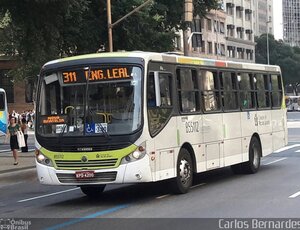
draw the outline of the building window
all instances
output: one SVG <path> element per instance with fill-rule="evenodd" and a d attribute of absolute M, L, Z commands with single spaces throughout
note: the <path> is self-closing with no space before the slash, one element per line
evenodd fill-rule
<path fill-rule="evenodd" d="M 225 44 L 221 44 L 221 56 L 225 56 Z"/>
<path fill-rule="evenodd" d="M 234 4 L 232 3 L 227 3 L 226 6 L 226 10 L 227 14 L 232 16 L 233 14 L 234 16 Z"/>
<path fill-rule="evenodd" d="M 212 54 L 213 52 L 212 42 L 208 42 L 208 54 Z"/>
<path fill-rule="evenodd" d="M 225 26 L 224 22 L 220 22 L 220 33 L 223 34 L 225 33 Z"/>
<path fill-rule="evenodd" d="M 219 21 L 215 20 L 214 21 L 214 32 L 219 32 Z"/>
<path fill-rule="evenodd" d="M 242 59 L 244 59 L 244 48 L 242 48 L 238 47 L 237 50 L 237 58 Z"/>
<path fill-rule="evenodd" d="M 240 27 L 237 27 L 237 37 L 241 39 L 245 38 L 244 37 L 244 28 Z"/>
<path fill-rule="evenodd" d="M 220 55 L 219 44 L 217 43 L 215 43 L 215 55 Z"/>
<path fill-rule="evenodd" d="M 244 8 L 241 6 L 237 6 L 236 9 L 236 17 L 240 19 L 244 18 L 243 17 L 243 12 Z"/>
<path fill-rule="evenodd" d="M 211 19 L 207 19 L 207 29 L 208 31 L 212 31 L 212 20 Z"/>
<path fill-rule="evenodd" d="M 228 24 L 227 27 L 227 36 L 230 37 L 234 37 L 234 32 L 235 26 L 232 24 Z"/>
<path fill-rule="evenodd" d="M 233 46 L 227 46 L 228 57 L 233 58 L 235 58 L 235 47 Z"/>
<path fill-rule="evenodd" d="M 199 52 L 205 53 L 205 49 L 206 51 L 205 46 L 206 45 L 204 40 L 202 40 L 201 43 L 201 51 Z"/>

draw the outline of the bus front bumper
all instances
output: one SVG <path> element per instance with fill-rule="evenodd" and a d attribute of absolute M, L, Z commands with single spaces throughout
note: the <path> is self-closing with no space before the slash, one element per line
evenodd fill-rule
<path fill-rule="evenodd" d="M 116 168 L 107 169 L 91 170 L 58 170 L 53 167 L 46 166 L 41 164 L 36 161 L 38 178 L 41 184 L 56 185 L 87 185 L 121 183 L 132 183 L 149 182 L 153 181 L 152 178 L 152 172 L 151 172 L 149 159 L 146 155 L 145 157 L 137 161 L 132 162 L 123 164 Z M 94 176 L 90 178 L 86 178 L 76 179 L 76 172 L 83 172 L 88 171 L 93 171 Z"/>

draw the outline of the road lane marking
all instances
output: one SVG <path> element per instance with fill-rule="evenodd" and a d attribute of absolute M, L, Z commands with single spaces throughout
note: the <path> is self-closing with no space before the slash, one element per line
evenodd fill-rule
<path fill-rule="evenodd" d="M 65 190 L 58 192 L 53 193 L 44 195 L 31 198 L 20 200 L 17 202 L 20 203 L 29 201 L 43 198 L 56 195 L 64 193 L 69 192 L 80 189 L 78 188 L 74 188 L 66 190 Z"/>
<path fill-rule="evenodd" d="M 300 195 L 300 191 L 298 192 L 297 192 L 293 194 L 290 196 L 288 197 L 291 198 L 295 198 L 299 196 Z"/>
<path fill-rule="evenodd" d="M 192 189 L 205 185 L 207 183 L 200 183 L 202 184 L 195 185 L 190 188 Z"/>
<path fill-rule="evenodd" d="M 268 163 L 262 164 L 264 165 L 268 165 L 282 161 L 288 159 L 286 158 L 280 158 L 282 159 L 278 159 Z"/>
<path fill-rule="evenodd" d="M 293 145 L 287 146 L 277 150 L 278 151 L 274 151 L 274 153 L 277 153 L 282 152 L 295 147 L 300 147 L 300 144 L 295 144 Z"/>
<path fill-rule="evenodd" d="M 171 194 L 167 194 L 160 196 L 156 197 L 156 199 L 161 199 L 171 196 Z"/>
<path fill-rule="evenodd" d="M 108 214 L 115 212 L 119 210 L 124 209 L 130 206 L 127 204 L 123 204 L 125 205 L 119 205 L 112 208 L 100 211 L 83 217 L 76 219 L 71 220 L 60 224 L 55 225 L 51 227 L 46 228 L 46 230 L 55 230 L 64 228 L 68 226 L 76 224 L 87 220 L 91 219 Z"/>

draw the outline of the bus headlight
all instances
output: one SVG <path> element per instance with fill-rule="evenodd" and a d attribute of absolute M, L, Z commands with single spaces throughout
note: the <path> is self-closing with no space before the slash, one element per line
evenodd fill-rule
<path fill-rule="evenodd" d="M 131 153 L 123 158 L 121 162 L 123 164 L 139 160 L 143 158 L 146 154 L 145 142 L 143 142 L 140 146 L 136 148 L 136 150 Z"/>
<path fill-rule="evenodd" d="M 44 155 L 39 151 L 36 150 L 36 158 L 37 162 L 39 162 L 41 164 L 48 166 L 53 166 L 52 161 Z"/>

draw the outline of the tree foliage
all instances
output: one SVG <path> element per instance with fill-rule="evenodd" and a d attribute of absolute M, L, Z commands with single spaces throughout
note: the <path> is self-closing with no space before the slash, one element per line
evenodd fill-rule
<path fill-rule="evenodd" d="M 285 85 L 292 84 L 295 89 L 300 82 L 300 47 L 292 47 L 286 44 L 284 44 L 282 40 L 278 41 L 274 39 L 274 36 L 269 34 L 269 59 L 271 65 L 280 65 Z M 258 63 L 267 64 L 267 38 L 266 34 L 262 34 L 261 36 L 256 38 L 256 62 Z"/>
<path fill-rule="evenodd" d="M 13 73 L 21 78 L 37 75 L 42 64 L 47 61 L 61 57 L 96 52 L 102 45 L 107 47 L 107 9 L 105 0 L 0 0 L 0 54 L 4 54 L 14 56 L 19 60 L 19 68 Z M 173 40 L 177 29 L 184 28 L 183 15 L 183 0 L 154 0 L 138 12 L 132 15 L 118 24 L 113 29 L 113 34 L 114 50 L 168 51 L 173 50 Z M 146 0 L 114 0 L 112 3 L 112 18 L 114 22 L 128 13 L 141 4 Z M 204 16 L 207 11 L 217 7 L 217 0 L 194 0 L 194 14 Z"/>

